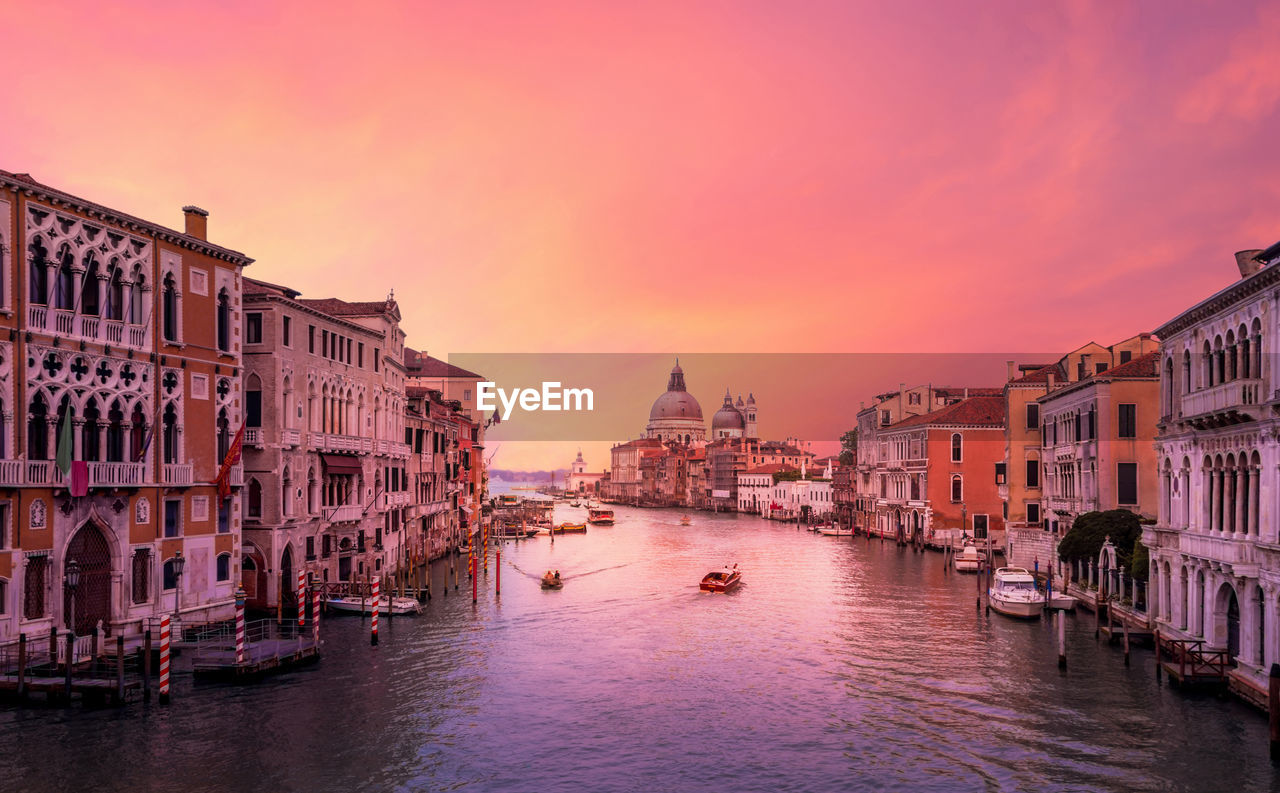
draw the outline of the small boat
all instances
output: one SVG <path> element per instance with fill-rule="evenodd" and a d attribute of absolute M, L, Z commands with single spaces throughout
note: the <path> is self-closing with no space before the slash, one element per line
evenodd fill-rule
<path fill-rule="evenodd" d="M 825 536 L 845 537 L 852 536 L 853 533 L 852 528 L 842 528 L 838 525 L 832 525 L 819 529 L 819 533 Z"/>
<path fill-rule="evenodd" d="M 551 532 L 560 534 L 569 533 L 586 533 L 588 526 L 584 523 L 572 523 L 564 522 L 553 528 Z"/>
<path fill-rule="evenodd" d="M 373 604 L 371 599 L 363 599 L 350 595 L 343 596 L 330 596 L 324 601 L 330 610 L 342 613 L 362 614 L 369 615 L 373 613 Z M 379 602 L 378 612 L 382 614 L 407 615 L 415 615 L 422 613 L 423 607 L 416 599 L 408 597 L 393 597 L 381 596 Z"/>
<path fill-rule="evenodd" d="M 723 570 L 710 572 L 703 577 L 699 587 L 701 591 L 714 592 L 727 592 L 739 585 L 741 578 L 741 572 L 736 564 L 731 568 L 727 567 Z"/>
<path fill-rule="evenodd" d="M 612 525 L 614 522 L 614 514 L 612 510 L 597 508 L 590 508 L 588 514 L 588 522 L 592 524 L 601 525 Z"/>
<path fill-rule="evenodd" d="M 1074 611 L 1076 607 L 1077 601 L 1075 597 L 1063 594 L 1054 593 L 1049 599 L 1048 606 L 1052 609 L 1066 611 Z"/>
<path fill-rule="evenodd" d="M 957 572 L 970 572 L 974 573 L 978 572 L 981 566 L 983 555 L 972 541 L 966 541 L 960 553 L 956 554 L 954 560 L 954 567 Z"/>
<path fill-rule="evenodd" d="M 690 526 L 692 522 L 690 517 L 687 515 L 682 515 L 680 519 L 680 525 L 685 526 Z"/>
<path fill-rule="evenodd" d="M 580 502 L 576 500 L 575 500 L 570 503 L 571 508 L 572 507 L 580 507 Z"/>
<path fill-rule="evenodd" d="M 1035 577 L 1024 568 L 1012 567 L 1002 567 L 995 571 L 993 585 L 988 589 L 989 606 L 999 613 L 1009 616 L 1023 618 L 1038 618 L 1045 607 L 1045 594 L 1037 589 Z"/>
<path fill-rule="evenodd" d="M 541 588 L 545 590 L 558 590 L 562 588 L 564 584 L 558 572 L 554 574 L 549 572 L 541 578 Z"/>

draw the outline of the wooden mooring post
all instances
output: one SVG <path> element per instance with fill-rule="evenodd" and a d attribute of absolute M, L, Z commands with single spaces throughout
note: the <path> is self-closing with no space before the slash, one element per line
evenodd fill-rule
<path fill-rule="evenodd" d="M 123 635 L 117 635 L 116 650 L 116 688 L 117 704 L 123 704 L 125 696 L 125 676 L 124 672 L 125 660 L 124 639 Z"/>
<path fill-rule="evenodd" d="M 26 690 L 27 641 L 26 633 L 21 633 L 19 637 L 18 652 L 18 670 L 17 695 L 20 701 L 25 698 Z"/>
<path fill-rule="evenodd" d="M 1056 614 L 1058 647 L 1058 668 L 1065 671 L 1067 664 L 1065 649 L 1065 611 L 1059 610 Z"/>
<path fill-rule="evenodd" d="M 1268 696 L 1269 724 L 1269 741 L 1270 757 L 1273 764 L 1280 764 L 1280 664 L 1274 663 L 1270 666 Z"/>
<path fill-rule="evenodd" d="M 144 639 L 142 665 L 143 681 L 143 696 L 144 702 L 149 702 L 151 698 L 151 690 L 150 686 L 152 659 L 152 634 L 149 628 L 144 631 Z"/>
<path fill-rule="evenodd" d="M 1130 649 L 1129 636 L 1128 621 L 1127 617 L 1122 616 L 1121 621 L 1123 636 L 1124 663 L 1126 667 L 1130 665 Z"/>
<path fill-rule="evenodd" d="M 1162 678 L 1162 647 L 1160 633 L 1158 627 L 1153 633 L 1153 638 L 1156 662 L 1155 669 L 1158 684 Z"/>

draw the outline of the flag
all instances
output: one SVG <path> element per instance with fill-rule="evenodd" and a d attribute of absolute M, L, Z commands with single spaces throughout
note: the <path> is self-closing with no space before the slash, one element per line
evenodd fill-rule
<path fill-rule="evenodd" d="M 86 496 L 88 492 L 89 475 L 89 471 L 87 462 L 82 460 L 75 460 L 71 462 L 70 491 L 70 495 L 74 497 L 79 497 Z"/>
<path fill-rule="evenodd" d="M 230 494 L 229 473 L 233 465 L 240 463 L 245 425 L 243 421 L 222 463 L 216 482 L 220 499 L 226 499 Z"/>
<path fill-rule="evenodd" d="M 71 468 L 74 444 L 71 411 L 69 407 L 63 414 L 63 424 L 59 436 L 56 453 L 56 465 L 65 477 L 69 475 Z"/>

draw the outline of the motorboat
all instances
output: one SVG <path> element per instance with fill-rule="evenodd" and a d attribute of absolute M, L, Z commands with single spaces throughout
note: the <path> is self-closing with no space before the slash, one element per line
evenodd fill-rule
<path fill-rule="evenodd" d="M 597 525 L 612 525 L 614 522 L 614 514 L 612 510 L 595 507 L 588 510 L 588 522 Z"/>
<path fill-rule="evenodd" d="M 1053 593 L 1048 600 L 1048 605 L 1050 609 L 1066 611 L 1074 611 L 1078 602 L 1075 597 L 1058 593 Z"/>
<path fill-rule="evenodd" d="M 854 535 L 852 528 L 843 528 L 837 524 L 828 524 L 818 530 L 821 535 L 828 536 L 845 537 Z"/>
<path fill-rule="evenodd" d="M 995 570 L 993 583 L 988 592 L 989 606 L 999 613 L 1009 616 L 1023 618 L 1038 618 L 1045 608 L 1046 595 L 1037 588 L 1035 577 L 1023 567 L 1003 567 Z"/>
<path fill-rule="evenodd" d="M 373 611 L 373 601 L 368 598 L 362 598 L 350 594 L 339 596 L 328 596 L 324 602 L 332 612 L 371 615 Z M 394 597 L 382 596 L 379 600 L 379 614 L 407 615 L 414 615 L 422 613 L 423 609 L 422 604 L 418 600 L 408 597 Z"/>
<path fill-rule="evenodd" d="M 682 515 L 680 519 L 680 525 L 685 526 L 690 526 L 692 522 L 690 516 L 686 515 Z"/>
<path fill-rule="evenodd" d="M 558 572 L 553 573 L 549 571 L 541 578 L 541 588 L 545 590 L 558 590 L 563 588 L 564 583 Z"/>
<path fill-rule="evenodd" d="M 588 526 L 584 523 L 571 523 L 565 522 L 556 526 L 552 529 L 552 533 L 562 534 L 569 533 L 586 533 Z"/>
<path fill-rule="evenodd" d="M 960 552 L 954 556 L 954 567 L 957 572 L 968 572 L 977 573 L 980 569 L 983 558 L 983 554 L 972 541 L 967 541 Z"/>
<path fill-rule="evenodd" d="M 703 577 L 699 587 L 701 591 L 714 592 L 728 592 L 737 586 L 741 580 L 741 572 L 736 564 L 731 568 L 727 567 L 723 570 L 710 572 Z"/>

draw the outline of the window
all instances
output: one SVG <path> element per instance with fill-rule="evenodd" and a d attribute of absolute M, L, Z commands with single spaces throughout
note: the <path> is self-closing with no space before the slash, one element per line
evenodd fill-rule
<path fill-rule="evenodd" d="M 1104 362 L 1097 362 L 1095 368 L 1096 374 L 1101 374 L 1108 370 L 1108 364 Z"/>
<path fill-rule="evenodd" d="M 1030 403 L 1026 405 L 1026 429 L 1033 430 L 1038 428 L 1040 424 L 1040 406 L 1036 403 Z"/>
<path fill-rule="evenodd" d="M 216 560 L 216 580 L 220 582 L 230 581 L 231 557 L 229 553 L 219 554 Z"/>
<path fill-rule="evenodd" d="M 176 284 L 173 273 L 165 275 L 162 286 L 162 308 L 164 337 L 166 341 L 175 342 L 179 340 L 179 329 L 178 302 Z"/>
<path fill-rule="evenodd" d="M 1119 404 L 1119 415 L 1118 438 L 1136 438 L 1136 404 Z"/>
<path fill-rule="evenodd" d="M 262 344 L 262 339 L 263 321 L 262 314 L 256 312 L 246 314 L 246 343 L 251 344 Z"/>
<path fill-rule="evenodd" d="M 291 347 L 291 318 L 288 316 L 282 316 L 282 342 L 284 346 Z"/>
<path fill-rule="evenodd" d="M 913 405 L 920 405 L 921 394 L 913 392 L 908 395 L 908 404 Z"/>
<path fill-rule="evenodd" d="M 262 392 L 256 381 L 248 387 L 245 394 L 246 417 L 245 415 L 246 426 L 251 427 L 262 427 Z"/>
<path fill-rule="evenodd" d="M 886 409 L 881 411 L 881 426 L 889 426 L 891 419 L 891 414 L 889 410 Z"/>
<path fill-rule="evenodd" d="M 0 616 L 7 614 L 8 582 L 4 579 L 0 579 Z"/>
<path fill-rule="evenodd" d="M 347 338 L 346 343 L 345 362 L 349 364 L 352 360 L 353 340 Z"/>
<path fill-rule="evenodd" d="M 374 371 L 377 372 L 380 370 L 380 349 L 375 348 L 373 352 L 373 359 Z"/>
<path fill-rule="evenodd" d="M 358 343 L 357 348 L 357 365 L 362 369 L 364 365 L 364 343 Z"/>
<path fill-rule="evenodd" d="M 164 591 L 171 591 L 177 589 L 177 581 L 176 560 L 170 559 L 163 564 L 162 587 Z"/>
<path fill-rule="evenodd" d="M 1026 506 L 1027 523 L 1031 525 L 1039 525 L 1041 521 L 1040 510 L 1040 505 L 1036 502 L 1029 502 Z"/>
<path fill-rule="evenodd" d="M 1132 358 L 1132 351 L 1121 351 L 1119 355 L 1119 360 L 1120 364 L 1124 364 L 1129 362 Z"/>
<path fill-rule="evenodd" d="M 1026 476 L 1026 486 L 1030 488 L 1038 488 L 1040 485 L 1040 465 L 1038 459 L 1028 459 L 1025 464 Z"/>
<path fill-rule="evenodd" d="M 1137 463 L 1129 463 L 1124 462 L 1118 463 L 1117 476 L 1117 484 L 1118 504 L 1128 506 L 1138 505 L 1138 468 Z"/>
<path fill-rule="evenodd" d="M 164 537 L 178 537 L 181 533 L 182 501 L 178 499 L 165 501 L 164 530 Z"/>
<path fill-rule="evenodd" d="M 1088 419 L 1088 439 L 1092 440 L 1096 439 L 1096 406 L 1091 405 L 1089 410 Z"/>
<path fill-rule="evenodd" d="M 962 477 L 959 475 L 953 475 L 951 481 L 951 502 L 956 503 L 963 501 L 963 492 Z"/>
<path fill-rule="evenodd" d="M 977 514 L 973 516 L 973 526 L 974 538 L 979 539 L 986 538 L 988 531 L 988 516 L 984 514 Z"/>
<path fill-rule="evenodd" d="M 306 560 L 315 560 L 315 537 L 305 537 Z"/>
<path fill-rule="evenodd" d="M 951 462 L 962 462 L 962 437 L 960 433 L 953 433 L 951 437 Z"/>
<path fill-rule="evenodd" d="M 248 515 L 251 517 L 261 517 L 262 513 L 262 489 L 261 485 L 256 478 L 250 478 L 248 485 Z"/>
<path fill-rule="evenodd" d="M 226 289 L 221 289 L 218 295 L 217 306 L 217 333 L 218 349 L 228 353 L 231 349 L 231 338 L 232 334 L 231 327 L 231 303 L 230 296 Z"/>
<path fill-rule="evenodd" d="M 0 551 L 8 547 L 7 538 L 9 531 L 8 527 L 9 521 L 9 502 L 0 503 Z"/>
<path fill-rule="evenodd" d="M 314 325 L 310 325 L 308 334 L 309 338 L 309 351 L 311 354 L 315 354 L 316 329 Z"/>
<path fill-rule="evenodd" d="M 44 617 L 46 612 L 45 597 L 46 587 L 49 565 L 49 558 L 46 554 L 27 557 L 25 577 L 23 617 L 27 619 L 36 619 Z"/>
<path fill-rule="evenodd" d="M 136 604 L 146 603 L 149 599 L 149 575 L 151 567 L 151 548 L 140 548 L 135 551 L 132 562 L 132 602 Z"/>
<path fill-rule="evenodd" d="M 995 463 L 996 475 L 995 481 L 997 485 L 1003 485 L 1007 483 L 1006 472 L 1006 463 L 1002 462 Z"/>
<path fill-rule="evenodd" d="M 332 551 L 332 537 L 326 534 L 322 536 L 322 556 L 325 558 L 329 558 Z"/>
<path fill-rule="evenodd" d="M 471 389 L 464 389 L 463 400 L 466 401 L 470 401 L 471 397 Z"/>
<path fill-rule="evenodd" d="M 222 499 L 219 503 L 217 523 L 217 533 L 228 533 L 230 530 L 230 499 Z"/>

